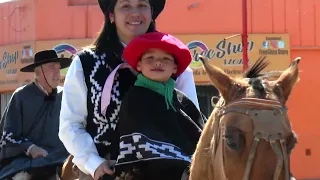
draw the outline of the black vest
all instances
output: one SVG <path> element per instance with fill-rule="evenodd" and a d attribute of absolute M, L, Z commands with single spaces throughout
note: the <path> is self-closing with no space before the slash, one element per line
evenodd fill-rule
<path fill-rule="evenodd" d="M 137 77 L 128 69 L 119 69 L 115 76 L 113 86 L 111 93 L 111 100 L 106 112 L 106 116 L 101 115 L 101 97 L 104 85 L 107 78 L 114 68 L 115 69 L 122 62 L 121 58 L 112 52 L 100 54 L 91 50 L 87 49 L 78 53 L 83 68 L 85 81 L 87 88 L 87 108 L 88 112 L 86 129 L 93 139 L 94 143 L 95 143 L 100 156 L 103 157 L 110 153 L 112 159 L 116 159 L 118 153 L 119 135 L 116 129 L 120 107 L 123 96 L 134 83 Z"/>

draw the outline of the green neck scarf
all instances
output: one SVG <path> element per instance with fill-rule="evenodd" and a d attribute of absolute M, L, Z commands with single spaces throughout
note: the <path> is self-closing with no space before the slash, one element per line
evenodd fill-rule
<path fill-rule="evenodd" d="M 165 101 L 168 109 L 171 107 L 175 112 L 176 110 L 172 104 L 173 102 L 173 94 L 175 83 L 175 81 L 171 78 L 166 82 L 165 83 L 154 81 L 146 77 L 141 74 L 140 73 L 137 77 L 137 79 L 134 85 L 142 87 L 147 88 L 156 92 L 164 96 L 165 97 Z"/>

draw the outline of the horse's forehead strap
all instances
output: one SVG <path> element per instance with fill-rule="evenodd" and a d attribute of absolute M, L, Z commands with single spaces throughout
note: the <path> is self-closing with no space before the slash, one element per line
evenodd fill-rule
<path fill-rule="evenodd" d="M 255 135 L 259 134 L 261 138 L 265 139 L 266 141 L 277 140 L 282 138 L 283 133 L 290 130 L 289 124 L 285 120 L 285 114 L 286 108 L 283 107 L 279 102 L 271 100 L 258 99 L 254 98 L 245 98 L 228 104 L 218 112 L 218 116 L 222 116 L 228 113 L 233 112 L 241 113 L 247 115 L 253 120 L 254 130 L 253 134 Z"/>
<path fill-rule="evenodd" d="M 279 101 L 273 100 L 264 99 L 254 98 L 243 98 L 239 100 L 237 100 L 229 103 L 224 107 L 227 108 L 233 106 L 253 106 L 259 108 L 259 109 L 264 108 L 270 108 L 275 109 L 283 108 L 283 106 Z"/>

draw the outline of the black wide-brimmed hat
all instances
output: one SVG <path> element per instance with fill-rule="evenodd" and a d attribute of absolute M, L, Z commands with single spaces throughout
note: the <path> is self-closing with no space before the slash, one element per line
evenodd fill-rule
<path fill-rule="evenodd" d="M 163 10 L 165 6 L 166 0 L 149 0 L 150 2 L 150 4 L 152 8 L 153 12 L 152 17 L 154 21 L 162 11 Z M 109 7 L 112 2 L 117 1 L 115 0 L 98 0 L 100 7 L 102 11 L 105 15 L 106 17 L 105 11 L 106 13 L 106 11 Z"/>
<path fill-rule="evenodd" d="M 34 63 L 24 67 L 19 70 L 22 72 L 34 72 L 34 69 L 37 67 L 47 63 L 55 62 L 59 62 L 61 66 L 61 70 L 62 69 L 69 67 L 72 61 L 72 59 L 70 58 L 59 58 L 55 50 L 44 50 L 36 53 L 34 59 Z"/>

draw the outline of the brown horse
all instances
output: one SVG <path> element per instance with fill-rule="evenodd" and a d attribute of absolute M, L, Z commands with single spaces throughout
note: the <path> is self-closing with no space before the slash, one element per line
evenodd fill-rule
<path fill-rule="evenodd" d="M 288 69 L 279 74 L 277 78 L 272 75 L 273 80 L 268 79 L 261 72 L 269 64 L 264 58 L 260 58 L 245 74 L 243 79 L 232 78 L 220 69 L 210 64 L 206 58 L 201 57 L 205 69 L 213 84 L 219 91 L 221 96 L 206 124 L 192 159 L 192 163 L 190 171 L 190 180 L 290 180 L 290 154 L 294 147 L 297 141 L 295 134 L 291 128 L 285 105 L 294 86 L 298 78 L 298 66 L 300 58 L 295 59 Z"/>

